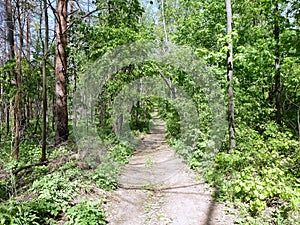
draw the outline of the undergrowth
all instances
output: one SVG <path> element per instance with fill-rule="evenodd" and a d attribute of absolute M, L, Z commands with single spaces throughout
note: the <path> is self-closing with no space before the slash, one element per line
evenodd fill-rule
<path fill-rule="evenodd" d="M 262 126 L 262 134 L 246 126 L 240 126 L 237 130 L 237 139 L 238 147 L 234 150 L 220 152 L 215 155 L 215 159 L 210 168 L 205 168 L 204 174 L 205 180 L 217 188 L 216 198 L 221 201 L 233 201 L 241 213 L 241 217 L 236 221 L 241 224 L 281 224 L 292 225 L 299 224 L 300 218 L 300 188 L 300 169 L 299 165 L 300 160 L 298 142 L 292 139 L 292 134 L 288 131 L 280 131 L 278 127 L 273 123 Z M 194 152 L 189 162 L 191 167 L 195 169 L 200 168 L 202 160 L 205 155 L 205 148 L 200 148 Z"/>
<path fill-rule="evenodd" d="M 105 215 L 102 206 L 105 197 L 101 193 L 97 193 L 93 190 L 99 188 L 106 190 L 112 190 L 118 187 L 117 179 L 121 166 L 125 164 L 132 151 L 131 149 L 110 139 L 114 144 L 107 145 L 107 150 L 95 168 L 91 168 L 87 167 L 88 163 L 79 157 L 72 145 L 62 146 L 58 148 L 49 150 L 49 158 L 50 162 L 46 165 L 33 167 L 23 171 L 16 175 L 11 175 L 10 171 L 14 170 L 21 166 L 36 162 L 39 157 L 41 149 L 38 145 L 28 142 L 22 145 L 22 152 L 29 151 L 25 161 L 25 154 L 18 163 L 14 161 L 6 163 L 6 167 L 1 168 L 1 174 L 6 175 L 0 181 L 0 225 L 16 224 L 20 225 L 55 224 L 70 224 L 91 225 L 106 224 Z M 82 196 L 90 195 L 90 198 L 84 199 Z"/>

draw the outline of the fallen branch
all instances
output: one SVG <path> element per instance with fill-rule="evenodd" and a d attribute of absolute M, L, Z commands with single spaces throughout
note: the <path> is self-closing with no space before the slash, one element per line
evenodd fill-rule
<path fill-rule="evenodd" d="M 36 163 L 20 167 L 15 170 L 12 171 L 12 174 L 15 175 L 16 175 L 23 170 L 24 170 L 34 167 L 39 166 L 43 166 L 48 164 L 48 162 L 39 162 L 41 163 Z"/>

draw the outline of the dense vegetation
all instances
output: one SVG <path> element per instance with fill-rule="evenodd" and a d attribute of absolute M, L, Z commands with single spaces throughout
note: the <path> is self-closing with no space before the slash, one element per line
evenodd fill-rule
<path fill-rule="evenodd" d="M 6 0 L 0 3 L 1 20 L 0 89 L 0 224 L 106 224 L 102 206 L 105 202 L 105 192 L 118 187 L 117 178 L 121 168 L 133 152 L 133 146 L 116 135 L 122 128 L 123 120 L 114 125 L 112 116 L 114 103 L 125 86 L 141 78 L 150 80 L 161 79 L 169 89 L 172 97 L 168 99 L 153 95 L 144 96 L 131 105 L 129 125 L 135 135 L 149 131 L 152 113 L 156 108 L 166 124 L 169 142 L 194 170 L 202 174 L 206 181 L 216 188 L 216 199 L 237 208 L 241 212 L 237 222 L 241 224 L 298 224 L 300 219 L 300 13 L 300 2 L 295 0 L 256 1 L 244 0 L 232 0 L 232 32 L 228 33 L 228 19 L 224 2 L 209 0 L 140 1 L 136 0 L 97 1 L 81 0 L 75 1 L 59 0 L 58 4 L 48 1 Z M 107 54 L 120 46 L 135 42 L 154 41 L 158 43 L 172 43 L 176 46 L 186 46 L 205 65 L 220 87 L 225 112 L 229 108 L 228 87 L 233 86 L 235 147 L 229 140 L 227 125 L 218 129 L 225 132 L 221 138 L 220 146 L 213 142 L 214 113 L 206 94 L 213 91 L 197 86 L 189 73 L 176 65 L 163 64 L 151 59 L 124 66 L 112 74 L 103 86 L 88 121 L 78 122 L 75 100 L 78 92 L 92 68 L 96 67 Z M 188 136 L 181 137 L 183 124 L 179 107 L 186 108 L 185 101 L 174 104 L 172 98 L 179 94 L 179 90 L 184 90 L 192 101 L 199 119 L 197 126 L 188 131 Z M 76 131 L 81 128 L 89 130 L 94 125 L 100 140 L 85 140 L 95 143 L 84 149 L 79 148 Z M 231 43 L 233 47 L 233 80 L 228 80 L 228 57 Z M 189 148 L 185 143 L 195 135 L 195 146 Z M 56 24 L 56 31 L 50 28 Z"/>

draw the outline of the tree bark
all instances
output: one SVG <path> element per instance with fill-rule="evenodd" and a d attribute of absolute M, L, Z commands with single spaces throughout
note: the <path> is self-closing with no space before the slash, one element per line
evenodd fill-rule
<path fill-rule="evenodd" d="M 17 90 L 15 98 L 14 120 L 14 126 L 15 124 L 14 131 L 14 149 L 12 153 L 12 155 L 17 161 L 19 158 L 19 151 L 21 136 L 21 131 L 22 109 L 22 63 L 23 41 L 23 28 L 21 20 L 21 6 L 19 0 L 16 1 L 17 19 L 19 31 L 19 48 L 15 47 L 17 57 L 16 60 L 16 77 L 15 75 Z"/>
<path fill-rule="evenodd" d="M 5 0 L 5 16 L 7 29 L 7 33 L 8 51 L 8 57 L 9 59 L 13 59 L 15 57 L 14 50 L 14 28 L 14 23 L 12 13 L 12 9 L 11 0 Z"/>
<path fill-rule="evenodd" d="M 28 6 L 26 9 L 26 58 L 28 62 L 29 65 L 30 61 L 31 53 L 30 51 L 31 43 L 31 32 L 30 28 L 31 18 L 30 8 Z M 26 122 L 25 126 L 26 128 L 29 126 L 31 117 L 31 98 L 29 92 L 31 91 L 27 90 L 26 92 L 24 101 L 26 106 L 24 112 L 24 121 Z M 26 77 L 29 78 L 30 76 L 30 70 L 27 70 L 27 72 Z"/>
<path fill-rule="evenodd" d="M 32 16 L 30 12 L 30 10 L 28 7 L 26 14 L 26 57 L 29 62 L 30 60 L 31 51 L 30 53 L 31 38 L 31 29 L 30 31 L 31 16 Z"/>
<path fill-rule="evenodd" d="M 46 71 L 46 67 L 48 52 L 49 29 L 48 18 L 47 4 L 47 0 L 43 0 L 43 8 L 45 23 L 45 34 L 44 47 L 43 52 L 44 50 L 43 59 L 43 65 L 42 69 L 43 79 L 43 118 L 42 137 L 42 151 L 41 162 L 43 162 L 47 160 L 46 153 L 46 147 L 47 127 L 47 82 Z"/>
<path fill-rule="evenodd" d="M 68 0 L 58 0 L 57 5 L 57 19 L 58 19 L 56 27 L 56 57 L 55 74 L 56 78 L 55 83 L 56 107 L 56 112 L 55 119 L 56 123 L 55 140 L 55 144 L 58 145 L 68 139 L 69 132 L 68 127 L 68 121 L 67 98 L 66 84 L 67 64 L 67 56 L 66 52 L 67 40 L 67 33 L 66 35 L 67 27 L 67 10 Z"/>
<path fill-rule="evenodd" d="M 7 44 L 8 50 L 8 58 L 9 60 L 13 60 L 15 58 L 14 47 L 15 44 L 14 33 L 15 28 L 13 18 L 13 14 L 11 0 L 5 0 L 5 12 L 6 28 L 6 32 L 7 36 L 6 37 L 8 45 Z M 6 105 L 5 109 L 6 119 L 6 135 L 8 135 L 10 131 L 10 105 L 8 100 L 6 99 L 4 99 L 5 105 Z M 16 72 L 14 71 L 10 72 L 12 73 Z"/>
<path fill-rule="evenodd" d="M 227 56 L 227 79 L 229 83 L 228 92 L 229 101 L 228 108 L 229 133 L 230 143 L 230 149 L 235 149 L 236 145 L 235 130 L 234 109 L 234 103 L 233 88 L 232 84 L 233 80 L 233 47 L 231 35 L 232 31 L 232 17 L 231 0 L 225 0 L 226 11 L 227 29 L 227 35 L 229 35 L 228 47 Z"/>

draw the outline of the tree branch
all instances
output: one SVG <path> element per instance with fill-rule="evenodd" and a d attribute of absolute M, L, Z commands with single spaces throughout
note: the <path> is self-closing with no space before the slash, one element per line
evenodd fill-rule
<path fill-rule="evenodd" d="M 16 175 L 23 170 L 24 170 L 34 167 L 39 166 L 43 166 L 48 164 L 48 162 L 39 162 L 41 163 L 36 163 L 20 167 L 15 170 L 12 171 L 12 174 L 15 175 Z"/>
<path fill-rule="evenodd" d="M 66 32 L 77 22 L 84 19 L 94 13 L 98 11 L 106 9 L 107 8 L 102 8 L 100 9 L 96 9 L 90 12 L 85 15 L 80 17 L 79 19 L 72 21 L 71 25 L 70 23 L 66 30 L 65 32 Z"/>

